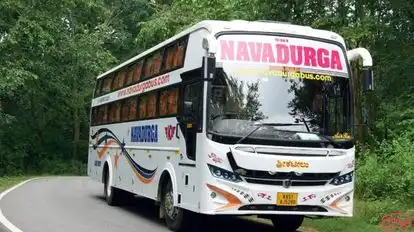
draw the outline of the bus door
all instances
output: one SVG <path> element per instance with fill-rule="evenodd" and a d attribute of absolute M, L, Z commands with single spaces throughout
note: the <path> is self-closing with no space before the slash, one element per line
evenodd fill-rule
<path fill-rule="evenodd" d="M 179 131 L 181 131 L 179 140 L 180 142 L 180 151 L 179 170 L 177 174 L 178 193 L 182 195 L 177 197 L 180 199 L 184 207 L 184 205 L 196 207 L 198 203 L 198 197 L 196 197 L 198 186 L 197 187 L 198 179 L 196 165 L 196 161 L 197 157 L 196 152 L 198 146 L 197 133 L 201 132 L 202 124 L 202 118 L 203 106 L 202 102 L 203 96 L 203 83 L 198 73 L 200 72 L 193 72 L 183 75 L 183 84 L 181 88 L 180 103 L 180 114 L 178 120 Z"/>

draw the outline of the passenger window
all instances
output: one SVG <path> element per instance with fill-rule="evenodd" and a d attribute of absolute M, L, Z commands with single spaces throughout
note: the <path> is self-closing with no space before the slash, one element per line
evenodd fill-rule
<path fill-rule="evenodd" d="M 173 88 L 175 89 L 166 90 L 160 93 L 160 105 L 159 103 L 160 109 L 159 107 L 160 116 L 164 116 L 169 115 L 176 114 L 178 110 L 178 88 Z"/>
<path fill-rule="evenodd" d="M 112 80 L 111 76 L 107 76 L 103 81 L 102 92 L 104 94 L 110 92 L 111 88 L 111 84 Z"/>
<path fill-rule="evenodd" d="M 177 48 L 176 53 L 174 57 L 174 67 L 178 67 L 183 65 L 184 57 L 184 45 L 181 45 Z"/>
<path fill-rule="evenodd" d="M 141 119 L 145 119 L 147 116 L 147 106 L 148 96 L 146 95 L 142 95 L 139 99 L 139 118 Z"/>
<path fill-rule="evenodd" d="M 91 122 L 90 123 L 92 126 L 97 124 L 96 119 L 97 121 L 97 109 L 95 106 L 93 109 L 92 107 L 91 120 L 90 118 Z"/>
<path fill-rule="evenodd" d="M 102 79 L 99 79 L 98 78 L 97 83 L 95 87 L 95 96 L 99 96 L 101 93 L 102 83 Z"/>
<path fill-rule="evenodd" d="M 137 114 L 137 100 L 134 96 L 134 98 L 129 99 L 129 120 L 136 120 Z"/>
<path fill-rule="evenodd" d="M 116 106 L 115 109 L 115 113 L 114 118 L 115 122 L 119 122 L 121 118 L 121 102 L 116 102 L 115 105 Z"/>
<path fill-rule="evenodd" d="M 121 113 L 122 121 L 128 121 L 129 117 L 129 105 L 127 99 L 126 99 L 122 101 L 122 108 Z"/>
<path fill-rule="evenodd" d="M 164 69 L 167 71 L 168 71 L 174 68 L 174 62 L 173 64 L 174 59 L 174 55 L 176 50 L 176 47 L 174 46 L 170 46 L 172 47 L 167 48 L 166 52 L 166 56 L 164 65 Z"/>
<path fill-rule="evenodd" d="M 108 123 L 108 105 L 103 105 L 102 107 L 101 105 L 102 119 L 101 124 L 105 124 Z"/>
<path fill-rule="evenodd" d="M 169 114 L 177 114 L 178 112 L 178 102 L 179 90 L 180 89 L 176 88 L 170 91 L 168 99 L 168 110 Z"/>
<path fill-rule="evenodd" d="M 168 101 L 169 91 L 167 90 L 168 91 L 164 91 L 160 93 L 160 104 L 159 107 L 160 105 L 159 113 L 160 111 L 160 116 L 163 116 L 168 115 Z"/>
<path fill-rule="evenodd" d="M 147 113 L 147 118 L 151 118 L 156 117 L 156 108 L 157 100 L 157 96 L 156 92 L 148 95 L 148 103 L 147 108 L 148 106 Z"/>
<path fill-rule="evenodd" d="M 112 103 L 110 109 L 110 123 L 119 122 L 120 120 L 120 110 L 121 112 L 120 102 L 114 102 L 116 103 Z"/>
<path fill-rule="evenodd" d="M 119 78 L 119 73 L 116 73 L 113 77 L 113 82 L 111 86 L 111 91 L 114 91 L 116 88 L 117 90 Z"/>
<path fill-rule="evenodd" d="M 119 89 L 123 87 L 125 80 L 126 72 L 124 71 L 120 71 L 122 72 L 119 72 L 117 76 L 118 80 L 118 82 L 116 88 L 117 89 Z"/>
<path fill-rule="evenodd" d="M 141 77 L 142 69 L 142 61 L 141 61 L 137 63 L 135 67 L 134 65 L 131 69 L 132 74 L 133 72 L 133 81 L 134 83 L 139 81 Z"/>
<path fill-rule="evenodd" d="M 133 81 L 133 73 L 134 71 L 132 67 L 129 67 L 127 71 L 125 86 L 126 86 L 130 85 Z"/>

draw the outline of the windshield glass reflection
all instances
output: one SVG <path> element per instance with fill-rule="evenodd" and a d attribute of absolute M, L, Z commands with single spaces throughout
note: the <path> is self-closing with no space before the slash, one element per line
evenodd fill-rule
<path fill-rule="evenodd" d="M 349 79 L 344 77 L 306 72 L 295 69 L 284 69 L 278 68 L 264 69 L 260 66 L 250 65 L 249 66 L 229 63 L 225 63 L 222 68 L 218 69 L 216 79 L 210 83 L 211 91 L 209 102 L 209 113 L 208 130 L 219 140 L 228 137 L 240 138 L 247 135 L 258 126 L 254 123 L 283 123 L 289 125 L 264 125 L 248 137 L 254 139 L 277 140 L 326 140 L 321 136 L 333 136 L 338 133 L 350 132 L 350 92 Z"/>

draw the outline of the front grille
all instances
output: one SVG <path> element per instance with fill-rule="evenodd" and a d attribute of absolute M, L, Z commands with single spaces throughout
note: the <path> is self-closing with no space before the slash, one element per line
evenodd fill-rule
<path fill-rule="evenodd" d="M 274 174 L 270 174 L 269 172 L 263 171 L 258 171 L 246 170 L 246 175 L 241 175 L 248 183 L 259 184 L 272 185 L 281 186 L 283 185 L 283 181 L 288 179 L 291 180 L 291 186 L 322 186 L 326 184 L 330 180 L 335 177 L 339 175 L 339 172 L 335 173 L 302 173 L 299 175 L 297 175 L 293 172 L 278 172 Z"/>
<path fill-rule="evenodd" d="M 269 172 L 265 171 L 258 171 L 248 170 L 244 169 L 248 172 L 243 176 L 248 178 L 263 179 L 269 179 L 273 180 L 278 179 L 282 180 L 288 178 L 292 180 L 313 181 L 327 181 L 333 178 L 338 175 L 339 175 L 340 172 L 332 173 L 302 173 L 299 175 L 294 174 L 296 173 L 290 172 L 278 172 L 274 174 L 270 174 Z"/>
<path fill-rule="evenodd" d="M 246 182 L 256 184 L 273 185 L 277 186 L 281 186 L 283 185 L 283 181 L 279 180 L 273 180 L 259 179 L 245 178 Z M 296 181 L 292 180 L 291 185 L 292 186 L 322 186 L 326 184 L 328 182 L 326 181 Z"/>
<path fill-rule="evenodd" d="M 324 208 L 319 206 L 306 205 L 290 206 L 281 206 L 266 204 L 253 204 L 249 205 L 246 205 L 239 208 L 239 210 L 247 210 L 254 211 L 252 210 L 267 211 L 289 211 L 308 212 L 327 212 L 329 211 Z"/>
<path fill-rule="evenodd" d="M 328 173 L 306 173 L 284 172 L 278 172 L 270 174 L 268 171 L 251 170 L 243 168 L 238 166 L 231 152 L 228 152 L 227 155 L 228 159 L 233 170 L 237 173 L 249 183 L 258 184 L 272 185 L 279 186 L 283 186 L 283 181 L 289 179 L 291 182 L 291 186 L 322 186 L 335 177 L 339 176 L 340 172 Z M 238 172 L 238 169 L 242 169 L 242 172 Z"/>

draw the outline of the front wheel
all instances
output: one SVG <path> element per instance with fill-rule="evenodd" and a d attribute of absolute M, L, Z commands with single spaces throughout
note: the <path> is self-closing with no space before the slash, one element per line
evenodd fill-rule
<path fill-rule="evenodd" d="M 111 176 L 108 169 L 105 174 L 104 191 L 105 198 L 107 202 L 107 204 L 113 206 L 122 204 L 121 203 L 125 196 L 125 194 L 123 194 L 122 190 L 111 186 Z"/>
<path fill-rule="evenodd" d="M 187 212 L 181 208 L 177 207 L 174 207 L 174 198 L 172 185 L 171 181 L 168 181 L 168 182 L 164 188 L 163 191 L 161 206 L 164 213 L 165 222 L 167 226 L 170 230 L 175 232 L 184 230 L 187 226 L 188 225 L 187 220 L 185 220 L 186 215 L 187 217 L 188 212 Z"/>
<path fill-rule="evenodd" d="M 277 230 L 277 231 L 286 232 L 295 232 L 302 224 L 304 219 L 304 215 L 274 215 L 270 218 L 274 226 Z"/>

